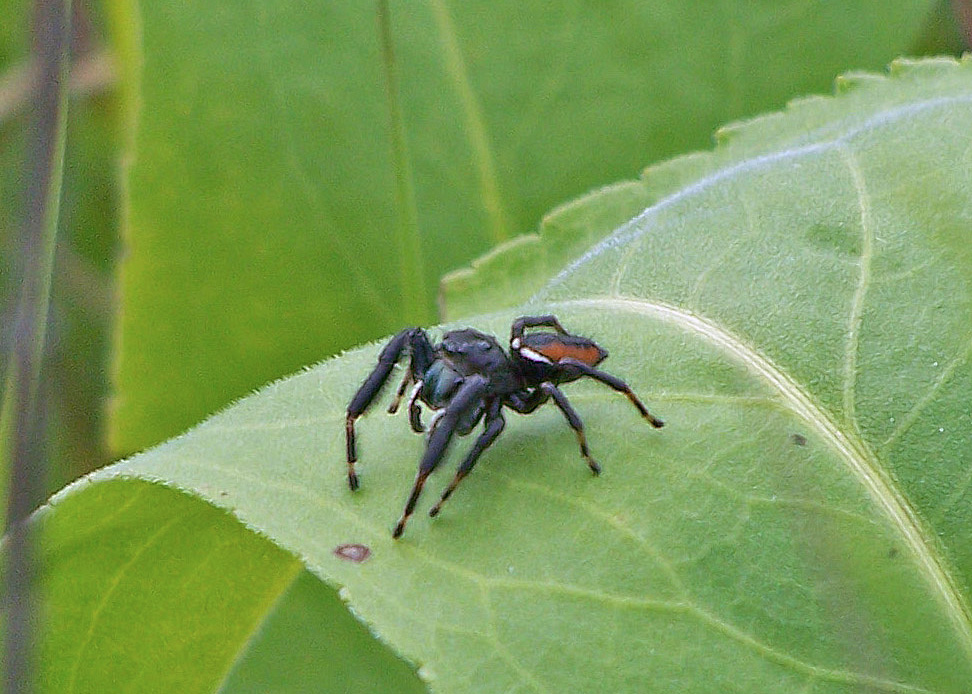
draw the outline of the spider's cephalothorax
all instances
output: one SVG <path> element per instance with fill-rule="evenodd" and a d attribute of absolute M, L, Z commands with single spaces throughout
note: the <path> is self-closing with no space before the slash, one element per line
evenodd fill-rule
<path fill-rule="evenodd" d="M 379 355 L 378 365 L 361 385 L 348 406 L 346 422 L 348 481 L 353 491 L 360 485 L 355 471 L 356 453 L 354 421 L 364 413 L 381 391 L 398 361 L 407 353 L 410 358 L 406 372 L 388 412 L 395 413 L 411 384 L 407 407 L 410 424 L 415 432 L 425 432 L 420 403 L 426 404 L 434 413 L 428 425 L 427 443 L 411 493 L 392 537 L 400 537 L 429 475 L 443 459 L 454 434 L 467 435 L 482 420 L 485 427 L 465 457 L 452 481 L 429 513 L 434 517 L 462 479 L 469 473 L 484 450 L 492 444 L 504 428 L 503 406 L 526 415 L 552 399 L 577 435 L 581 453 L 594 475 L 601 470 L 588 451 L 582 421 L 557 385 L 589 376 L 626 395 L 651 426 L 662 427 L 664 422 L 652 416 L 625 382 L 596 368 L 609 354 L 592 340 L 568 333 L 553 315 L 519 317 L 512 325 L 508 355 L 494 337 L 469 328 L 446 333 L 439 344 L 433 345 L 424 331 L 415 327 L 400 332 L 388 342 Z M 557 332 L 523 332 L 536 327 L 552 328 Z"/>

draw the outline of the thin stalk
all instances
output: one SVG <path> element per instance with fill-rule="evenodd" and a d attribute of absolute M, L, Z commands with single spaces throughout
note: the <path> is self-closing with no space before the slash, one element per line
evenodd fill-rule
<path fill-rule="evenodd" d="M 378 21 L 389 114 L 391 140 L 396 187 L 396 199 L 399 212 L 399 221 L 396 232 L 405 321 L 410 323 L 423 324 L 428 322 L 428 297 L 421 248 L 417 209 L 400 95 L 398 66 L 394 48 L 388 0 L 378 0 Z"/>
<path fill-rule="evenodd" d="M 33 21 L 33 53 L 39 76 L 28 126 L 27 183 L 21 262 L 22 282 L 0 415 L 0 470 L 9 470 L 6 522 L 7 565 L 5 573 L 4 687 L 7 694 L 20 694 L 33 691 L 31 671 L 33 637 L 31 626 L 36 611 L 33 596 L 33 550 L 27 518 L 41 500 L 43 489 L 43 419 L 38 399 L 63 172 L 68 90 L 70 0 L 36 0 Z"/>
<path fill-rule="evenodd" d="M 487 229 L 491 243 L 496 245 L 509 240 L 511 227 L 503 203 L 493 148 L 488 135 L 486 121 L 481 105 L 471 82 L 470 77 L 451 16 L 444 0 L 431 0 L 430 5 L 439 33 L 444 53 L 444 64 L 458 96 L 466 134 L 473 153 L 473 165 L 478 176 L 483 208 L 487 217 Z"/>

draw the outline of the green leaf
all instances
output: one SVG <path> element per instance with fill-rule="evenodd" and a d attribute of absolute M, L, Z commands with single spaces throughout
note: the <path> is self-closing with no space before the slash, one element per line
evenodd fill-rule
<path fill-rule="evenodd" d="M 139 496 L 186 510 L 132 527 L 158 544 L 194 553 L 244 537 L 228 520 L 207 540 L 179 520 L 207 506 L 126 478 L 160 481 L 225 509 L 328 581 L 382 640 L 416 665 L 433 691 L 790 692 L 966 692 L 972 677 L 972 516 L 969 396 L 972 391 L 972 61 L 896 62 L 889 76 L 853 75 L 841 79 L 837 96 L 797 101 L 786 111 L 722 130 L 715 151 L 675 160 L 650 171 L 642 183 L 654 204 L 549 278 L 526 305 L 466 322 L 502 336 L 518 311 L 553 311 L 569 329 L 594 337 L 612 353 L 603 367 L 626 380 L 669 425 L 653 431 L 618 394 L 587 380 L 564 389 L 585 420 L 588 442 L 605 472 L 592 479 L 577 451 L 576 441 L 555 407 L 511 419 L 506 431 L 434 521 L 424 515 L 451 472 L 434 476 L 402 540 L 390 539 L 423 445 L 400 418 L 385 417 L 380 405 L 359 424 L 362 490 L 348 492 L 344 466 L 344 411 L 352 393 L 374 364 L 379 345 L 358 349 L 261 390 L 178 439 L 98 473 L 60 494 L 45 520 L 65 527 L 85 503 L 101 517 L 138 511 Z M 104 586 L 133 560 L 87 555 L 74 619 L 53 619 L 49 639 L 82 623 L 87 633 L 107 633 L 137 653 L 145 619 L 104 621 L 128 605 Z M 344 543 L 366 544 L 372 556 L 360 564 L 342 560 L 333 550 Z M 133 585 L 176 594 L 181 586 L 133 574 Z M 55 586 L 74 566 L 56 554 L 47 569 Z M 202 603 L 208 576 L 182 591 Z M 247 645 L 235 637 L 208 647 L 243 652 Z M 131 499 L 125 505 L 97 498 L 113 491 Z M 136 655 L 112 652 L 117 671 Z M 162 618 L 177 643 L 180 623 Z M 230 577 L 215 576 L 214 595 Z"/>
<path fill-rule="evenodd" d="M 246 530 L 224 512 L 153 485 L 116 481 L 92 486 L 85 493 L 71 495 L 40 516 L 40 528 L 44 537 L 41 576 L 50 628 L 42 644 L 39 682 L 43 691 L 57 692 L 136 691 L 143 692 L 214 691 L 244 643 L 300 570 L 300 564 L 278 548 Z"/>
<path fill-rule="evenodd" d="M 229 694 L 281 692 L 288 694 L 343 694 L 349 692 L 422 692 L 427 691 L 410 666 L 392 654 L 358 621 L 350 614 L 336 592 L 308 571 L 303 571 L 269 617 L 220 691 Z"/>
<path fill-rule="evenodd" d="M 154 485 L 115 480 L 65 498 L 39 517 L 44 539 L 41 577 L 50 627 L 42 644 L 39 691 L 62 692 L 263 692 L 422 691 L 408 666 L 373 640 L 367 630 L 349 615 L 334 591 L 306 574 L 299 562 L 269 542 L 248 531 L 221 510 Z"/>
<path fill-rule="evenodd" d="M 112 3 L 128 92 L 128 173 L 115 400 L 109 430 L 114 448 L 124 454 L 164 440 L 271 378 L 411 323 L 433 323 L 437 282 L 444 273 L 466 264 L 498 243 L 534 229 L 543 212 L 592 188 L 629 176 L 647 163 L 705 145 L 719 123 L 778 107 L 794 95 L 825 89 L 834 74 L 849 67 L 876 69 L 911 47 L 934 0 L 876 2 L 679 5 L 657 0 L 552 7 L 546 2 L 389 3 L 394 62 L 384 58 L 374 3 L 274 4 L 273 9 L 230 2 L 178 3 L 142 2 L 137 13 L 124 1 Z M 397 75 L 397 100 L 388 99 L 389 74 Z M 402 117 L 390 124 L 394 102 Z"/>

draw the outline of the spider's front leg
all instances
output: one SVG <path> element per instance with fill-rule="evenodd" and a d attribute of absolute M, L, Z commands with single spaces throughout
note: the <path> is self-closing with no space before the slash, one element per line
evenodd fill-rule
<path fill-rule="evenodd" d="M 387 410 L 387 414 L 395 414 L 408 387 L 413 381 L 413 377 L 410 369 L 406 371 L 406 372 L 398 388 L 394 397 Z"/>
<path fill-rule="evenodd" d="M 487 389 L 488 381 L 483 376 L 475 375 L 466 379 L 446 407 L 430 432 L 425 452 L 422 459 L 409 497 L 402 515 L 393 532 L 393 538 L 397 539 L 402 535 L 404 528 L 416 505 L 427 478 L 443 459 L 457 427 L 462 420 L 464 414 L 481 402 Z"/>
<path fill-rule="evenodd" d="M 348 406 L 346 420 L 346 433 L 348 476 L 349 487 L 355 491 L 360 485 L 354 466 L 357 459 L 354 423 L 357 418 L 364 414 L 384 387 L 394 367 L 407 348 L 411 357 L 406 380 L 414 379 L 417 374 L 423 374 L 434 357 L 434 351 L 425 332 L 417 328 L 411 328 L 402 331 L 393 337 L 380 352 L 376 367 L 361 385 Z"/>
<path fill-rule="evenodd" d="M 425 431 L 424 427 L 421 421 L 421 409 L 419 402 L 424 383 L 420 376 L 427 367 L 415 370 L 419 372 L 419 377 L 413 374 L 414 363 L 412 367 L 408 369 L 401 382 L 395 396 L 387 409 L 387 414 L 393 414 L 397 412 L 408 386 L 414 384 L 407 405 L 408 417 L 412 430 L 416 433 L 421 433 Z"/>
<path fill-rule="evenodd" d="M 493 443 L 503 430 L 505 426 L 505 420 L 501 414 L 502 401 L 496 397 L 487 406 L 483 433 L 479 436 L 458 469 L 452 481 L 442 494 L 439 501 L 429 510 L 429 515 L 433 517 L 437 516 L 442 506 L 465 476 L 472 470 L 481 454 Z"/>

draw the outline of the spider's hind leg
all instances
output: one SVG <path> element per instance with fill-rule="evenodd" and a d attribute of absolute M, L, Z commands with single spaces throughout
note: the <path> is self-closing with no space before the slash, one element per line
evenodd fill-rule
<path fill-rule="evenodd" d="M 600 382 L 625 395 L 647 421 L 655 428 L 660 428 L 664 426 L 664 422 L 650 413 L 638 397 L 624 381 L 612 375 L 572 358 L 564 358 L 561 363 L 571 365 L 584 375 Z"/>
<path fill-rule="evenodd" d="M 559 333 L 565 335 L 569 334 L 562 326 L 556 316 L 550 314 L 537 316 L 523 316 L 515 320 L 511 327 L 511 343 L 518 339 L 522 339 L 525 329 L 539 327 L 549 327 L 554 329 Z"/>
<path fill-rule="evenodd" d="M 599 464 L 593 459 L 589 451 L 584 430 L 583 422 L 566 397 L 553 383 L 545 382 L 540 385 L 540 390 L 552 398 L 565 417 L 569 425 L 575 432 L 582 455 L 594 475 L 599 475 L 601 471 Z"/>

